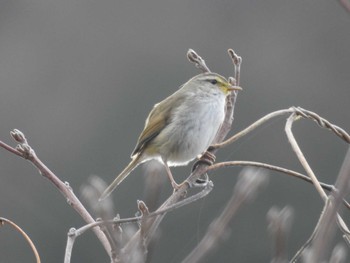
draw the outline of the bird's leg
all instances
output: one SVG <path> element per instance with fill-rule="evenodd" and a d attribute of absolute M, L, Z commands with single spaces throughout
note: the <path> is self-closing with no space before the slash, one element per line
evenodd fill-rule
<path fill-rule="evenodd" d="M 179 189 L 183 184 L 184 183 L 180 184 L 177 184 L 173 177 L 173 176 L 169 167 L 170 166 L 168 166 L 166 161 L 163 161 L 164 163 L 165 168 L 168 176 L 170 180 L 172 186 L 174 190 L 175 191 Z"/>

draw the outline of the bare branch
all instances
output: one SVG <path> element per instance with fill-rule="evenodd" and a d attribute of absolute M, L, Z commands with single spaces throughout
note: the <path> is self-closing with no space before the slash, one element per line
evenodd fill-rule
<path fill-rule="evenodd" d="M 209 68 L 207 66 L 204 59 L 197 54 L 193 49 L 189 49 L 187 53 L 187 57 L 190 62 L 195 64 L 195 66 L 203 72 L 211 72 Z"/>
<path fill-rule="evenodd" d="M 234 76 L 236 83 L 237 86 L 241 85 L 240 84 L 240 70 L 242 62 L 242 57 L 238 56 L 233 49 L 228 49 L 228 53 L 231 59 L 234 66 Z"/>
<path fill-rule="evenodd" d="M 12 148 L 5 146 L 4 149 L 8 150 L 13 153 L 26 159 L 32 163 L 39 171 L 39 173 L 45 177 L 56 186 L 56 187 L 66 199 L 67 201 L 79 215 L 83 218 L 85 222 L 89 223 L 96 222 L 81 203 L 74 193 L 68 182 L 63 182 L 41 161 L 38 157 L 35 152 L 28 143 L 23 133 L 16 129 L 11 132 L 11 135 L 15 141 L 19 143 L 16 148 L 16 152 L 8 148 Z M 108 241 L 104 235 L 99 228 L 94 228 L 93 230 L 96 235 L 99 239 L 107 252 L 109 256 L 110 254 L 111 248 Z M 4 146 L 3 142 L 0 146 Z"/>
<path fill-rule="evenodd" d="M 350 4 L 349 0 L 339 0 L 339 2 L 343 7 L 346 11 L 350 13 Z"/>
<path fill-rule="evenodd" d="M 216 163 L 211 166 L 207 167 L 206 171 L 208 172 L 216 170 L 222 168 L 226 167 L 239 166 L 249 166 L 267 169 L 273 171 L 281 172 L 290 176 L 292 176 L 310 183 L 312 183 L 312 180 L 307 176 L 292 170 L 277 166 L 260 162 L 248 161 L 236 160 L 238 161 L 232 161 Z M 322 188 L 328 191 L 334 190 L 335 188 L 333 185 L 327 184 L 320 182 Z M 348 208 L 350 209 L 350 204 L 348 204 L 344 199 L 344 205 Z"/>
<path fill-rule="evenodd" d="M 21 153 L 16 149 L 12 147 L 1 141 L 0 142 L 0 147 L 1 147 L 10 152 L 18 156 L 23 157 Z"/>
<path fill-rule="evenodd" d="M 322 188 L 316 176 L 309 165 L 300 148 L 296 140 L 295 139 L 293 134 L 291 130 L 293 122 L 297 119 L 297 116 L 294 112 L 288 119 L 286 123 L 285 130 L 286 133 L 293 150 L 297 156 L 300 162 L 304 168 L 306 172 L 311 179 L 318 192 L 324 201 L 328 200 L 327 199 L 327 195 Z"/>
<path fill-rule="evenodd" d="M 332 252 L 332 254 L 329 263 L 343 263 L 345 262 L 347 253 L 345 247 L 343 245 L 339 244 L 337 244 L 334 248 Z"/>
<path fill-rule="evenodd" d="M 234 142 L 252 131 L 264 123 L 275 117 L 293 112 L 292 108 L 288 109 L 284 109 L 273 112 L 266 115 L 255 122 L 243 130 L 234 135 L 228 139 L 220 143 L 215 144 L 210 146 L 210 148 L 218 149 L 226 146 Z"/>
<path fill-rule="evenodd" d="M 7 224 L 21 234 L 25 239 L 30 246 L 36 259 L 36 262 L 39 263 L 41 262 L 39 254 L 34 244 L 28 235 L 16 224 L 10 220 L 6 219 L 7 218 L 0 217 L 0 227 L 6 224 Z"/>
<path fill-rule="evenodd" d="M 293 213 L 294 213 L 292 208 L 287 206 L 281 210 L 275 207 L 273 207 L 269 210 L 267 214 L 268 228 L 270 234 L 274 241 L 273 248 L 273 258 L 272 263 L 287 263 L 287 240 L 291 227 L 293 219 Z"/>
<path fill-rule="evenodd" d="M 326 249 L 333 237 L 335 229 L 335 223 L 336 218 L 341 219 L 338 214 L 342 201 L 345 196 L 349 192 L 350 174 L 350 149 L 346 156 L 341 169 L 335 185 L 338 190 L 331 193 L 329 205 L 327 205 L 324 213 L 320 221 L 318 232 L 317 232 L 311 248 L 310 247 L 311 258 L 312 262 L 318 262 L 323 259 Z M 341 224 L 346 227 L 345 223 L 341 220 Z M 348 232 L 348 230 L 345 231 Z"/>
<path fill-rule="evenodd" d="M 220 216 L 211 223 L 205 235 L 199 243 L 194 249 L 181 263 L 192 263 L 199 262 L 218 245 L 218 241 L 222 240 L 226 236 L 228 225 L 229 223 L 236 214 L 238 209 L 254 198 L 259 190 L 265 185 L 267 184 L 268 178 L 266 174 L 260 170 L 251 168 L 247 168 L 242 171 L 234 188 L 233 194 Z"/>
<path fill-rule="evenodd" d="M 350 144 L 350 136 L 346 131 L 339 127 L 331 123 L 327 120 L 321 117 L 317 114 L 311 111 L 304 109 L 300 107 L 292 107 L 297 115 L 303 117 L 303 118 L 312 120 L 316 122 L 321 128 L 325 128 L 331 131 L 346 142 Z"/>
<path fill-rule="evenodd" d="M 307 182 L 311 182 L 312 183 L 311 179 L 309 177 L 295 171 L 281 167 L 269 164 L 259 162 L 238 160 L 236 161 L 232 161 L 216 163 L 211 166 L 207 167 L 206 171 L 208 172 L 216 170 L 222 168 L 226 167 L 239 166 L 249 166 L 267 169 L 273 171 L 281 172 L 286 174 L 303 180 Z M 334 189 L 333 185 L 325 184 L 326 183 L 321 183 L 323 188 L 329 191 L 333 190 Z"/>
<path fill-rule="evenodd" d="M 247 134 L 251 132 L 261 125 L 273 118 L 283 115 L 288 114 L 295 112 L 298 116 L 315 121 L 320 127 L 329 129 L 346 142 L 350 144 L 350 135 L 342 129 L 326 120 L 315 113 L 304 109 L 300 107 L 290 107 L 292 108 L 279 110 L 268 114 L 258 120 L 243 130 L 239 132 L 223 142 L 212 145 L 210 148 L 218 149 L 226 146 L 234 142 Z"/>

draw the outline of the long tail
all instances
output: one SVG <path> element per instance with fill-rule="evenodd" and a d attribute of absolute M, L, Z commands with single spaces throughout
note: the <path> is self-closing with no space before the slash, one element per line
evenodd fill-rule
<path fill-rule="evenodd" d="M 137 154 L 139 155 L 134 156 L 132 160 L 126 167 L 116 178 L 106 189 L 102 194 L 99 199 L 100 202 L 110 195 L 117 186 L 129 175 L 131 171 L 135 169 L 140 163 L 140 160 L 142 156 L 142 154 Z"/>

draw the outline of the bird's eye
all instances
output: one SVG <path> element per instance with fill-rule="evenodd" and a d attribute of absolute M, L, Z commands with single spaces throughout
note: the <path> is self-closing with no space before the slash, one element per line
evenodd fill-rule
<path fill-rule="evenodd" d="M 215 79 L 210 79 L 212 80 L 208 80 L 211 84 L 215 85 L 219 82 Z"/>

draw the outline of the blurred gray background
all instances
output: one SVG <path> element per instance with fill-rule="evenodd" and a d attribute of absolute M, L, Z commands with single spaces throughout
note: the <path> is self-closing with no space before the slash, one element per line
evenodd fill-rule
<path fill-rule="evenodd" d="M 241 82 L 244 91 L 240 92 L 236 106 L 234 127 L 232 133 L 239 131 L 260 117 L 272 111 L 298 105 L 316 112 L 350 132 L 349 112 L 350 108 L 350 16 L 337 1 L 322 0 L 298 1 L 182 1 L 115 1 L 52 0 L 12 1 L 1 0 L 0 6 L 0 139 L 12 145 L 9 135 L 10 129 L 17 128 L 24 132 L 39 156 L 62 180 L 69 182 L 77 194 L 91 175 L 98 175 L 108 182 L 130 161 L 129 156 L 143 127 L 145 118 L 153 105 L 175 91 L 177 87 L 199 72 L 186 58 L 187 49 L 193 48 L 204 58 L 212 70 L 226 76 L 233 75 L 233 67 L 226 53 L 227 48 L 233 48 L 243 59 Z M 80 227 L 85 223 L 66 203 L 60 193 L 27 162 L 0 148 L 0 215 L 14 221 L 26 230 L 37 246 L 43 262 L 63 262 L 66 234 L 70 227 Z M 253 203 L 245 207 L 231 223 L 230 235 L 205 262 L 268 262 L 270 258 L 270 240 L 266 228 L 266 214 L 271 206 L 283 207 L 288 204 L 295 209 L 295 219 L 289 242 L 289 252 L 291 256 L 311 233 L 322 207 L 322 200 L 311 186 L 296 179 L 271 172 L 269 185 Z M 230 197 L 240 168 L 224 169 L 211 177 L 216 187 L 205 199 L 170 213 L 162 223 L 161 238 L 151 262 L 179 262 L 189 253 L 204 234 L 210 222 L 216 217 Z M 217 160 L 254 160 L 282 166 L 303 172 L 287 141 L 284 131 L 285 117 L 273 121 L 232 145 L 218 154 Z M 294 131 L 302 149 L 320 180 L 333 184 L 348 146 L 328 131 L 319 129 L 314 123 L 302 120 L 295 124 Z M 133 216 L 136 211 L 136 200 L 143 198 L 144 177 L 139 167 L 113 194 L 117 211 L 123 217 Z M 33 257 L 24 241 L 6 227 L 0 230 L 0 262 L 29 262 Z M 89 233 L 79 239 L 74 249 L 72 262 L 109 262 L 105 252 L 93 234 Z M 179 181 L 191 171 L 189 167 L 174 168 L 173 172 Z M 164 179 L 162 201 L 171 193 L 170 183 Z"/>

